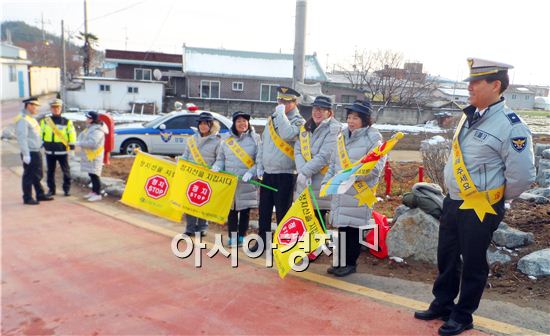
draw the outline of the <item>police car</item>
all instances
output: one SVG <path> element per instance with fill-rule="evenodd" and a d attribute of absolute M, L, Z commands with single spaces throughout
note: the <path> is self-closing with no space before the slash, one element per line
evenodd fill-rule
<path fill-rule="evenodd" d="M 136 149 L 146 152 L 156 154 L 163 154 L 182 155 L 187 137 L 195 132 L 192 128 L 198 128 L 198 120 L 200 112 L 209 112 L 197 110 L 192 112 L 186 111 L 182 111 L 178 112 L 174 111 L 148 122 L 141 124 L 132 124 L 122 125 L 115 127 L 115 143 L 113 153 L 134 155 Z M 232 124 L 231 120 L 217 113 L 210 112 L 220 124 L 220 133 L 224 133 L 228 132 Z"/>

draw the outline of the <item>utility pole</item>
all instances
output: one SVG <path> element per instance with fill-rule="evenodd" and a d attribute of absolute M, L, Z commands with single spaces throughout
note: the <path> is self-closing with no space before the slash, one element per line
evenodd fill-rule
<path fill-rule="evenodd" d="M 293 61 L 293 86 L 295 87 L 297 82 L 304 82 L 304 74 L 305 52 L 306 24 L 307 0 L 296 0 L 295 34 L 295 41 Z"/>
<path fill-rule="evenodd" d="M 84 72 L 85 76 L 89 76 L 90 60 L 90 48 L 88 32 L 87 8 L 87 2 L 88 1 L 84 0 L 84 48 L 83 46 L 84 52 Z"/>
<path fill-rule="evenodd" d="M 63 107 L 64 109 L 66 105 L 66 49 L 65 41 L 64 26 L 64 22 L 65 21 L 61 20 L 61 98 L 64 102 Z"/>

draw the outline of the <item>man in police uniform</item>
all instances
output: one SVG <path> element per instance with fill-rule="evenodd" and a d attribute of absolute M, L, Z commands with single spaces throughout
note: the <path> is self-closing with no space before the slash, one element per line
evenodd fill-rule
<path fill-rule="evenodd" d="M 42 145 L 41 136 L 41 130 L 39 124 L 33 117 L 38 111 L 39 103 L 37 97 L 31 97 L 23 101 L 25 107 L 16 118 L 16 136 L 20 148 L 24 171 L 22 178 L 22 182 L 23 198 L 24 204 L 33 205 L 39 204 L 39 201 L 48 201 L 54 198 L 44 194 L 44 190 L 40 181 L 43 177 L 42 158 L 40 151 Z M 33 185 L 36 193 L 36 201 L 32 196 L 32 191 Z"/>
<path fill-rule="evenodd" d="M 47 195 L 52 196 L 56 194 L 55 174 L 56 166 L 56 162 L 59 162 L 63 175 L 63 189 L 65 197 L 70 195 L 71 179 L 70 168 L 68 160 L 69 151 L 74 149 L 74 144 L 76 141 L 76 133 L 73 122 L 61 116 L 62 108 L 63 103 L 61 99 L 55 99 L 50 103 L 51 115 L 47 116 L 41 120 L 42 139 L 45 150 L 47 166 L 47 183 L 49 190 Z"/>
<path fill-rule="evenodd" d="M 439 329 L 439 335 L 456 335 L 473 328 L 472 315 L 478 307 L 487 280 L 489 268 L 485 256 L 494 232 L 504 216 L 504 201 L 518 196 L 529 187 L 535 178 L 533 147 L 531 134 L 527 126 L 506 104 L 502 95 L 509 83 L 508 70 L 513 67 L 506 64 L 478 59 L 468 59 L 471 74 L 467 79 L 471 105 L 464 109 L 464 114 L 453 139 L 453 148 L 445 168 L 445 183 L 449 193 L 444 201 L 439 231 L 438 252 L 438 276 L 433 287 L 434 298 L 428 310 L 415 312 L 415 317 L 423 320 L 442 319 L 446 321 Z M 453 303 L 458 295 L 458 302 Z"/>
<path fill-rule="evenodd" d="M 259 213 L 259 234 L 264 243 L 264 248 L 268 248 L 272 241 L 266 241 L 267 232 L 271 232 L 271 220 L 274 205 L 276 210 L 276 217 L 278 224 L 291 206 L 296 176 L 296 169 L 294 159 L 294 144 L 298 136 L 301 127 L 305 122 L 297 107 L 297 99 L 301 94 L 291 88 L 281 86 L 277 90 L 277 100 L 278 104 L 275 111 L 269 119 L 262 134 L 262 140 L 257 157 L 257 176 L 263 179 L 263 183 L 278 189 L 278 193 L 264 188 L 260 188 Z M 258 248 L 258 244 L 251 247 L 251 251 L 255 252 Z"/>

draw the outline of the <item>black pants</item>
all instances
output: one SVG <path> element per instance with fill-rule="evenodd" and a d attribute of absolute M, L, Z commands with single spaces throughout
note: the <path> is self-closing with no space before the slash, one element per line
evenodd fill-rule
<path fill-rule="evenodd" d="M 358 257 L 360 256 L 361 246 L 359 238 L 359 228 L 353 227 L 338 227 L 339 237 L 342 237 L 341 233 L 345 233 L 345 245 L 346 261 L 346 265 L 351 266 L 356 266 Z M 342 253 L 343 249 L 343 243 L 344 241 L 340 241 L 339 245 L 340 253 Z"/>
<path fill-rule="evenodd" d="M 439 231 L 438 250 L 437 254 L 439 274 L 433 286 L 433 293 L 435 297 L 429 308 L 437 312 L 451 313 L 451 318 L 460 323 L 472 323 L 472 313 L 478 308 L 487 280 L 489 269 L 486 257 L 487 249 L 491 241 L 493 233 L 496 229 L 504 216 L 504 199 L 493 206 L 497 214 L 486 214 L 482 223 L 472 209 L 463 210 L 459 209 L 463 201 L 451 200 L 448 195 L 444 201 Z M 459 295 L 458 302 L 454 305 L 454 299 Z"/>
<path fill-rule="evenodd" d="M 98 175 L 89 173 L 89 176 L 91 180 L 92 184 L 92 192 L 99 195 L 100 193 L 100 189 L 101 185 L 100 182 L 100 178 Z"/>
<path fill-rule="evenodd" d="M 273 210 L 273 206 L 275 206 L 277 224 L 281 221 L 292 204 L 293 193 L 296 177 L 294 174 L 272 174 L 264 173 L 263 179 L 262 183 L 278 189 L 278 193 L 265 188 L 260 188 L 259 213 L 259 235 L 263 240 L 266 248 L 270 242 L 266 242 L 266 232 L 271 232 L 271 221 Z"/>
<path fill-rule="evenodd" d="M 42 156 L 40 152 L 30 152 L 31 162 L 28 164 L 23 163 L 22 189 L 23 193 L 23 201 L 29 201 L 33 199 L 32 194 L 32 188 L 34 187 L 36 193 L 36 197 L 38 198 L 44 195 L 44 190 L 40 182 L 43 176 L 43 167 Z"/>
<path fill-rule="evenodd" d="M 324 224 L 325 222 L 325 226 L 326 228 L 326 223 L 325 218 L 326 220 L 326 214 L 327 214 L 329 210 L 320 210 L 321 216 L 323 220 Z M 315 212 L 314 212 L 317 219 L 321 225 L 321 228 L 323 225 L 321 224 L 321 220 L 318 212 L 315 209 Z"/>
<path fill-rule="evenodd" d="M 68 161 L 68 154 L 60 155 L 50 155 L 46 154 L 47 170 L 47 184 L 50 192 L 54 193 L 56 192 L 55 175 L 56 166 L 56 162 L 59 162 L 63 175 L 63 192 L 70 192 L 71 180 L 71 176 L 70 169 Z"/>
<path fill-rule="evenodd" d="M 239 211 L 234 210 L 230 210 L 228 218 L 228 232 L 230 238 L 232 232 L 237 232 L 239 238 L 245 236 L 249 226 L 249 217 L 250 209 L 244 209 Z"/>

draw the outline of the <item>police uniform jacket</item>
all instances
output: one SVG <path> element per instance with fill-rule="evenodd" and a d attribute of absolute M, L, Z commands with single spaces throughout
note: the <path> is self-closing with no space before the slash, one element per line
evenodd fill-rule
<path fill-rule="evenodd" d="M 372 213 L 372 209 L 365 205 L 358 206 L 358 201 L 355 197 L 357 193 L 356 189 L 352 186 L 347 190 L 345 194 L 335 195 L 331 195 L 331 214 L 330 216 L 332 225 L 336 227 L 358 227 L 367 225 Z M 382 137 L 379 131 L 372 127 L 365 127 L 353 131 L 351 135 L 347 127 L 342 131 L 347 152 L 351 163 L 354 163 L 376 147 L 381 144 Z M 378 183 L 381 173 L 385 163 L 385 157 L 382 157 L 368 175 L 364 176 L 360 176 L 356 179 L 364 181 L 371 188 Z M 337 173 L 343 169 L 337 150 L 334 150 L 331 158 L 331 162 L 327 173 L 322 182 L 323 185 Z"/>
<path fill-rule="evenodd" d="M 504 199 L 513 199 L 529 188 L 535 177 L 534 157 L 531 133 L 527 125 L 505 104 L 504 97 L 500 101 L 488 107 L 479 120 L 471 126 L 466 121 L 459 135 L 460 146 L 466 167 L 478 191 L 484 191 L 494 189 L 506 183 Z M 453 174 L 452 153 L 445 167 L 444 173 L 446 186 L 451 198 L 455 200 L 461 200 L 458 185 Z M 473 115 L 476 109 L 473 105 L 463 110 L 468 115 Z"/>
<path fill-rule="evenodd" d="M 27 111 L 28 110 L 23 110 L 19 116 L 15 126 L 16 130 L 16 135 L 20 150 L 23 156 L 29 156 L 31 152 L 39 152 L 42 145 L 41 132 L 40 127 L 38 123 Z M 33 120 L 30 121 L 25 117 L 29 117 Z"/>
<path fill-rule="evenodd" d="M 289 174 L 295 174 L 295 162 L 280 150 L 275 144 L 271 138 L 267 123 L 262 135 L 260 149 L 257 158 L 257 165 L 258 171 L 274 174 L 288 173 Z M 295 108 L 286 114 L 284 112 L 274 113 L 273 118 L 274 128 L 281 138 L 293 147 L 299 133 L 300 127 L 306 122 L 299 113 L 299 109 Z"/>
<path fill-rule="evenodd" d="M 42 130 L 42 137 L 46 154 L 51 155 L 64 155 L 68 154 L 65 146 L 61 140 L 44 119 L 41 119 L 40 126 Z M 70 149 L 74 149 L 74 143 L 76 140 L 76 133 L 73 122 L 61 116 L 56 116 L 48 115 L 61 133 L 63 137 L 70 147 Z"/>
<path fill-rule="evenodd" d="M 333 118 L 329 118 L 320 123 L 313 132 L 305 131 L 310 133 L 310 143 L 311 161 L 306 161 L 302 155 L 300 140 L 296 141 L 294 148 L 296 166 L 298 173 L 302 174 L 311 179 L 311 185 L 317 199 L 320 210 L 326 210 L 330 209 L 330 197 L 319 198 L 319 194 L 324 174 L 320 173 L 324 167 L 329 165 L 332 153 L 337 150 L 336 141 L 337 137 L 341 130 L 342 126 L 340 122 Z M 297 180 L 294 198 L 296 200 L 306 187 L 305 183 Z"/>
<path fill-rule="evenodd" d="M 81 171 L 86 173 L 93 174 L 100 176 L 102 171 L 104 151 L 100 151 L 102 152 L 92 160 L 89 160 L 84 150 L 88 150 L 95 151 L 104 146 L 105 138 L 105 134 L 108 134 L 108 128 L 102 123 L 100 124 L 90 124 L 87 129 L 79 134 L 78 139 L 79 146 L 83 149 L 80 151 L 81 165 Z"/>
<path fill-rule="evenodd" d="M 240 175 L 250 172 L 254 177 L 256 174 L 256 165 L 249 168 L 237 157 L 225 142 L 226 139 L 230 138 L 234 139 L 251 158 L 255 160 L 257 153 L 260 140 L 260 137 L 251 126 L 248 131 L 239 136 L 231 132 L 223 135 L 216 161 L 213 166 L 221 170 Z M 255 185 L 239 180 L 232 207 L 232 210 L 240 210 L 258 207 L 258 190 Z"/>
<path fill-rule="evenodd" d="M 192 136 L 195 140 L 199 151 L 202 157 L 208 166 L 212 166 L 216 160 L 217 153 L 220 145 L 220 135 L 218 134 L 220 127 L 218 123 L 214 122 L 209 135 L 202 137 L 198 131 Z M 185 142 L 185 148 L 181 158 L 188 161 L 194 162 L 193 155 L 192 155 L 188 145 Z"/>

